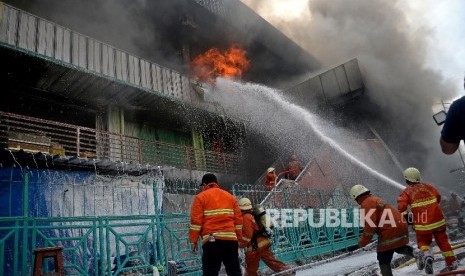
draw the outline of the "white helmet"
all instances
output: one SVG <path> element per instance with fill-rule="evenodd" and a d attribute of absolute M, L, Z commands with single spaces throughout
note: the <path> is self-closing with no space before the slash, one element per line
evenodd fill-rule
<path fill-rule="evenodd" d="M 409 167 L 411 168 L 408 168 L 403 172 L 405 180 L 414 183 L 419 183 L 421 180 L 421 176 L 419 170 L 413 167 Z"/>
<path fill-rule="evenodd" d="M 252 204 L 250 200 L 251 199 L 246 198 L 242 198 L 238 201 L 239 207 L 239 209 L 242 210 L 246 211 L 247 210 L 251 210 L 252 208 Z"/>
<path fill-rule="evenodd" d="M 267 169 L 267 172 L 270 173 L 275 171 L 275 168 L 273 167 L 271 167 Z"/>
<path fill-rule="evenodd" d="M 365 186 L 358 184 L 356 185 L 355 185 L 351 188 L 350 193 L 351 198 L 355 200 L 360 196 L 368 192 L 369 193 L 370 191 Z"/>

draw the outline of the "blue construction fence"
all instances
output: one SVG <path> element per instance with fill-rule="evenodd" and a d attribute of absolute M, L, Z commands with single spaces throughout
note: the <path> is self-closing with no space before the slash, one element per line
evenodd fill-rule
<path fill-rule="evenodd" d="M 64 266 L 66 275 L 125 275 L 133 273 L 140 275 L 152 275 L 155 268 L 162 274 L 167 274 L 169 261 L 175 261 L 178 274 L 201 275 L 201 255 L 190 251 L 188 232 L 190 220 L 187 212 L 164 212 L 180 206 L 189 206 L 195 194 L 196 184 L 180 181 L 173 185 L 167 185 L 162 173 L 158 171 L 138 176 L 119 175 L 103 176 L 87 171 L 67 171 L 32 169 L 17 167 L 0 168 L 0 275 L 31 275 L 35 248 L 63 246 Z M 359 226 L 314 227 L 303 219 L 290 227 L 275 227 L 272 249 L 278 257 L 287 262 L 305 262 L 339 254 L 356 246 L 360 231 Z M 334 191 L 330 195 L 318 191 L 283 189 L 273 197 L 273 202 L 295 202 L 296 193 L 304 200 L 306 192 L 308 202 L 315 200 L 315 196 L 329 200 L 337 210 L 346 210 L 344 219 L 349 222 L 354 220 L 351 214 L 354 206 L 341 204 L 343 196 Z M 234 185 L 236 196 L 240 196 L 239 191 L 258 192 L 250 185 Z M 289 205 L 275 205 L 274 211 L 279 212 L 298 207 Z M 321 216 L 324 206 L 314 207 L 314 216 Z M 46 272 L 53 268 L 51 262 L 44 262 Z M 309 205 L 301 208 L 308 210 Z M 166 198 L 170 199 L 169 205 Z"/>

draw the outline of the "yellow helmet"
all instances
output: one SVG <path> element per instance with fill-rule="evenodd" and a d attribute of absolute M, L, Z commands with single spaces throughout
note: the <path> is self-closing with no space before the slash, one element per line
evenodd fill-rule
<path fill-rule="evenodd" d="M 246 211 L 247 210 L 251 210 L 252 208 L 252 204 L 250 200 L 251 199 L 246 198 L 242 198 L 238 201 L 239 207 L 239 209 L 242 210 Z"/>
<path fill-rule="evenodd" d="M 368 192 L 369 193 L 370 191 L 365 186 L 358 184 L 352 187 L 350 191 L 350 197 L 355 200 L 360 196 Z"/>
<path fill-rule="evenodd" d="M 421 181 L 421 177 L 420 172 L 419 170 L 413 167 L 409 167 L 411 168 L 408 168 L 403 172 L 405 180 L 414 183 L 418 183 Z"/>
<path fill-rule="evenodd" d="M 273 167 L 271 167 L 267 169 L 267 172 L 270 173 L 275 171 L 275 168 Z"/>

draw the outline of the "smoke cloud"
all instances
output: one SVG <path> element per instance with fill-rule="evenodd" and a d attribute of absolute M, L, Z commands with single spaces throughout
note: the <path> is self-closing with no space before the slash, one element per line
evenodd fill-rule
<path fill-rule="evenodd" d="M 396 155 L 404 167 L 415 166 L 422 171 L 424 179 L 444 188 L 443 191 L 464 189 L 459 186 L 457 175 L 451 174 L 449 170 L 462 166 L 459 156 L 446 156 L 441 153 L 438 141 L 441 129 L 432 121 L 433 107 L 443 99 L 449 99 L 457 94 L 456 85 L 442 76 L 439 68 L 426 68 L 428 43 L 434 41 L 435 31 L 426 27 L 416 29 L 412 32 L 403 1 L 381 0 L 355 0 L 351 1 L 339 0 L 310 0 L 308 4 L 308 16 L 289 19 L 271 17 L 270 22 L 313 55 L 328 69 L 355 57 L 358 58 L 365 84 L 367 88 L 366 94 L 372 102 L 372 112 L 376 112 L 381 119 L 375 127 Z M 247 4 L 260 14 L 271 13 L 269 1 L 259 0 L 243 0 Z"/>
<path fill-rule="evenodd" d="M 374 126 L 398 157 L 403 166 L 415 166 L 422 170 L 424 179 L 446 188 L 460 191 L 457 179 L 448 171 L 462 165 L 459 156 L 445 156 L 440 151 L 438 143 L 440 128 L 435 125 L 431 117 L 433 106 L 443 99 L 448 99 L 457 93 L 455 86 L 451 81 L 443 78 L 439 68 L 426 67 L 428 55 L 427 47 L 434 39 L 435 31 L 424 27 L 412 31 L 409 19 L 406 14 L 404 1 L 384 0 L 310 0 L 307 5 L 307 17 L 300 11 L 296 11 L 300 16 L 285 20 L 275 16 L 271 23 L 300 45 L 321 62 L 324 68 L 331 68 L 355 57 L 358 59 L 367 89 L 367 95 L 372 102 L 372 113 L 377 113 L 381 120 Z M 180 23 L 179 10 L 186 9 L 182 1 L 158 1 L 136 0 L 132 1 L 112 0 L 39 0 L 5 0 L 5 2 L 83 33 L 140 56 L 177 70 L 182 63 L 180 55 L 173 55 L 173 51 L 178 45 L 168 45 L 169 40 L 163 36 L 172 35 L 169 28 L 175 21 Z M 273 0 L 242 0 L 259 13 L 267 13 Z"/>
<path fill-rule="evenodd" d="M 179 27 L 183 11 L 187 10 L 186 4 L 180 1 L 160 1 L 134 0 L 130 1 L 118 0 L 81 0 L 77 1 L 71 0 L 5 0 L 6 3 L 56 23 L 125 51 L 149 60 L 156 60 L 158 64 L 179 70 L 183 63 L 181 55 L 177 51 L 172 38 L 173 32 L 169 28 Z"/>

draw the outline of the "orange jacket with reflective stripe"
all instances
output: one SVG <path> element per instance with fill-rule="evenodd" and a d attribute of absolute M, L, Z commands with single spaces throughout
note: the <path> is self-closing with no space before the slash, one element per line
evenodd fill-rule
<path fill-rule="evenodd" d="M 363 233 L 359 240 L 359 246 L 362 247 L 371 242 L 374 234 L 378 234 L 378 239 L 377 252 L 381 252 L 391 250 L 405 245 L 409 243 L 408 234 L 408 225 L 403 219 L 401 214 L 392 206 L 384 202 L 384 200 L 376 196 L 369 194 L 362 197 L 358 200 L 368 219 L 369 218 L 373 224 L 366 220 L 364 226 Z"/>
<path fill-rule="evenodd" d="M 267 173 L 266 178 L 266 184 L 267 190 L 271 190 L 275 186 L 276 182 L 276 174 L 272 172 L 271 173 Z"/>
<path fill-rule="evenodd" d="M 213 182 L 205 185 L 203 191 L 196 196 L 191 207 L 191 221 L 189 231 L 189 238 L 191 243 L 197 243 L 199 236 L 201 237 L 203 244 L 207 242 L 210 234 L 213 234 L 215 239 L 224 240 L 240 240 L 242 237 L 242 216 L 239 208 L 237 199 L 227 191 L 220 189 L 217 183 Z"/>
<path fill-rule="evenodd" d="M 242 248 L 247 247 L 247 251 L 252 250 L 251 243 L 254 232 L 258 231 L 259 227 L 256 222 L 252 214 L 246 212 L 243 216 L 243 233 L 241 240 L 239 240 L 239 247 Z M 258 235 L 257 240 L 257 245 L 258 249 L 264 248 L 271 245 L 271 241 L 267 238 Z"/>
<path fill-rule="evenodd" d="M 413 184 L 410 184 L 400 195 L 397 200 L 398 204 L 398 210 L 404 214 L 407 213 L 407 208 L 409 204 L 413 215 L 413 222 L 415 231 L 421 233 L 432 233 L 446 229 L 446 222 L 440 205 L 441 197 L 438 191 L 433 185 L 426 183 L 417 183 Z"/>

